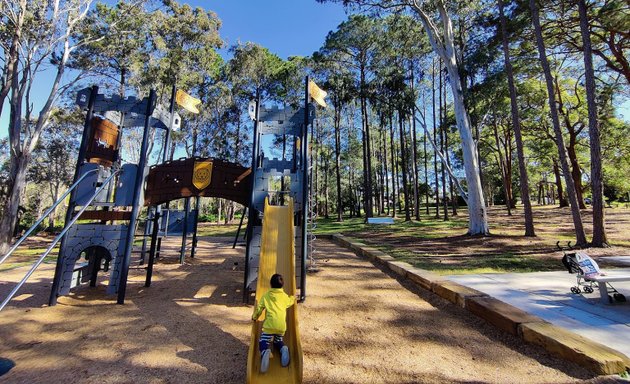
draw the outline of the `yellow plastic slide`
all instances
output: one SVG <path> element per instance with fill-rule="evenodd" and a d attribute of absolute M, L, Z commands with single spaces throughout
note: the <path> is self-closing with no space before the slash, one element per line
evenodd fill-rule
<path fill-rule="evenodd" d="M 264 211 L 259 267 L 256 294 L 256 305 L 265 292 L 270 289 L 270 277 L 277 272 L 283 275 L 285 284 L 284 289 L 287 294 L 296 297 L 295 259 L 293 209 L 293 201 L 289 199 L 288 206 L 271 206 L 266 199 Z M 281 367 L 279 350 L 273 350 L 268 371 L 260 374 L 260 356 L 258 344 L 265 312 L 252 327 L 247 368 L 247 383 L 255 384 L 266 383 L 280 384 L 289 383 L 302 383 L 302 377 L 303 359 L 298 326 L 297 304 L 287 310 L 287 330 L 284 337 L 284 343 L 288 346 L 290 353 L 290 363 L 288 367 Z"/>

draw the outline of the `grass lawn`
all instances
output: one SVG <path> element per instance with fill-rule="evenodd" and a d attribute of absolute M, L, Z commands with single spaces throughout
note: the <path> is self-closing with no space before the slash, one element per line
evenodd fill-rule
<path fill-rule="evenodd" d="M 322 219 L 317 221 L 316 234 L 326 234 L 341 233 L 360 240 L 414 266 L 441 274 L 451 274 L 525 272 L 559 270 L 565 269 L 560 261 L 563 253 L 555 247 L 559 240 L 564 247 L 569 241 L 576 242 L 569 209 L 550 206 L 534 206 L 534 219 L 537 237 L 531 238 L 524 237 L 524 221 L 522 210 L 518 209 L 509 217 L 503 207 L 491 207 L 488 212 L 491 235 L 486 237 L 473 237 L 465 235 L 468 229 L 466 210 L 459 209 L 459 216 L 449 216 L 449 222 L 431 216 L 422 215 L 421 221 L 404 222 L 404 214 L 399 214 L 393 225 L 365 224 L 363 218 L 345 218 L 343 222 L 337 222 L 333 219 Z M 591 256 L 630 255 L 630 242 L 627 236 L 630 231 L 630 209 L 623 207 L 606 209 L 608 239 L 613 246 L 605 249 L 586 249 Z M 591 210 L 582 210 L 583 221 L 589 237 L 591 232 Z"/>

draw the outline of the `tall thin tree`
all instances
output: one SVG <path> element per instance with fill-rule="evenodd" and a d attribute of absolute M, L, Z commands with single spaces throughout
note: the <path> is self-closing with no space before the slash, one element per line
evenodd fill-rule
<path fill-rule="evenodd" d="M 597 116 L 597 105 L 595 95 L 595 77 L 593 68 L 592 49 L 587 11 L 587 6 L 585 0 L 577 0 L 578 4 L 580 19 L 580 28 L 583 42 L 585 77 L 585 84 L 588 110 L 589 130 L 591 157 L 591 178 L 593 198 L 592 200 L 593 214 L 593 233 L 592 246 L 602 247 L 607 245 L 607 239 L 605 227 L 605 218 L 603 188 L 602 166 L 601 161 L 601 150 L 599 126 Z"/>
<path fill-rule="evenodd" d="M 517 155 L 519 166 L 520 186 L 521 198 L 524 206 L 525 228 L 525 236 L 531 237 L 535 236 L 535 233 L 532 209 L 529 192 L 529 186 L 528 177 L 524 154 L 524 150 L 517 99 L 517 95 L 509 49 L 507 33 L 507 24 L 504 12 L 504 5 L 503 0 L 498 0 L 501 27 L 502 43 L 506 73 L 508 80 L 508 85 L 510 96 L 512 121 L 517 149 Z"/>
<path fill-rule="evenodd" d="M 548 95 L 548 99 L 559 157 L 566 184 L 575 230 L 577 245 L 582 246 L 587 245 L 586 237 L 579 209 L 575 187 L 568 162 L 568 157 L 560 124 L 555 97 L 554 84 L 550 66 L 547 56 L 541 28 L 539 10 L 536 0 L 529 0 L 530 10 L 532 14 L 532 18 L 541 65 L 543 69 Z"/>

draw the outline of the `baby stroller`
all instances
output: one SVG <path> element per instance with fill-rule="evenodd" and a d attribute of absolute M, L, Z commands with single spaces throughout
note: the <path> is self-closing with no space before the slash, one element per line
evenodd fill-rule
<path fill-rule="evenodd" d="M 565 252 L 563 257 L 562 262 L 570 274 L 576 274 L 576 285 L 571 288 L 571 292 L 575 294 L 579 294 L 583 292 L 590 293 L 594 292 L 593 286 L 596 282 L 594 278 L 605 275 L 600 271 L 598 264 L 589 256 L 583 252 Z M 617 301 L 620 302 L 626 302 L 625 296 L 617 291 L 611 284 L 607 282 L 606 286 L 609 302 Z M 568 245 L 569 249 L 572 249 L 569 241 Z M 557 242 L 558 248 L 562 249 Z"/>

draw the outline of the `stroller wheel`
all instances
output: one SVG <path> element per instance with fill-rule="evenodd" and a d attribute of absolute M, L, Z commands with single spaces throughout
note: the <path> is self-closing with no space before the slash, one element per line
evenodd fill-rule
<path fill-rule="evenodd" d="M 623 294 L 619 293 L 614 293 L 613 296 L 614 299 L 619 302 L 626 302 L 626 298 Z"/>
<path fill-rule="evenodd" d="M 587 293 L 593 293 L 593 291 L 594 291 L 592 287 L 588 286 L 587 286 L 585 287 L 584 288 L 584 292 Z"/>
<path fill-rule="evenodd" d="M 580 288 L 576 286 L 572 287 L 571 288 L 571 292 L 575 294 L 580 294 L 581 292 Z"/>

